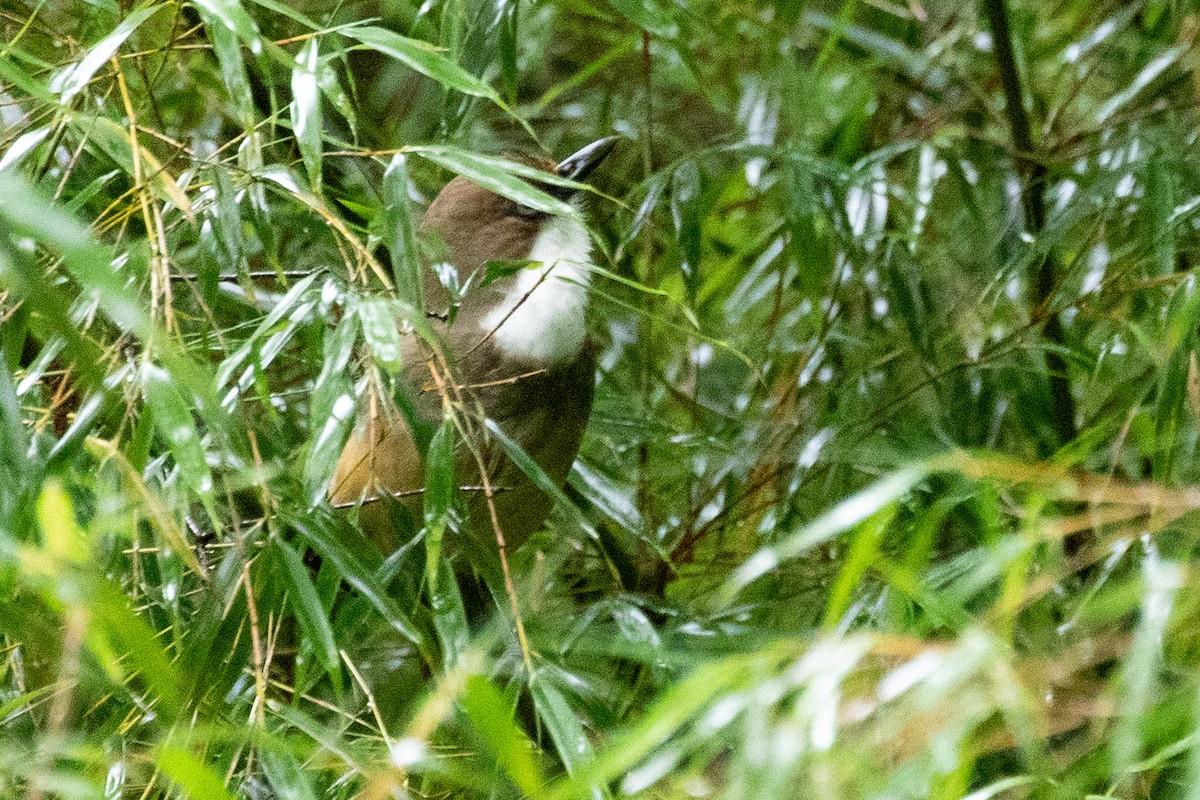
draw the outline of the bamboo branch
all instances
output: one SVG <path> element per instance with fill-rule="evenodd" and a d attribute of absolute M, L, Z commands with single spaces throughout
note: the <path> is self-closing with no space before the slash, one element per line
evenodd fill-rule
<path fill-rule="evenodd" d="M 1044 231 L 1046 223 L 1046 204 L 1045 195 L 1048 173 L 1046 164 L 1036 151 L 1031 132 L 1031 125 L 1022 100 L 1021 78 L 1015 57 L 1006 0 L 987 0 L 984 4 L 992 32 L 993 48 L 1005 96 L 1005 110 L 1017 154 L 1016 159 L 1022 182 L 1022 201 L 1029 231 L 1035 238 Z M 1077 433 L 1075 422 L 1076 410 L 1063 351 L 1065 347 L 1065 334 L 1060 317 L 1050 306 L 1055 287 L 1057 268 L 1055 255 L 1048 250 L 1034 266 L 1031 316 L 1033 320 L 1044 319 L 1043 336 L 1049 346 L 1044 353 L 1048 375 L 1051 410 L 1059 446 L 1074 439 Z"/>
<path fill-rule="evenodd" d="M 262 270 L 246 272 L 244 276 L 253 279 L 286 279 L 307 277 L 313 272 L 309 270 L 287 270 L 283 271 Z M 191 274 L 171 273 L 170 278 L 171 282 L 192 281 L 197 281 L 202 278 L 199 274 Z M 236 274 L 220 274 L 216 276 L 218 282 L 237 282 L 240 276 Z"/>

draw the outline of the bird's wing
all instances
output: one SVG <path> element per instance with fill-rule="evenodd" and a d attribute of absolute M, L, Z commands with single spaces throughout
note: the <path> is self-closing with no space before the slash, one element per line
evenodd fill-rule
<path fill-rule="evenodd" d="M 348 440 L 336 466 L 329 493 L 331 503 L 337 507 L 376 501 L 388 494 L 399 500 L 414 496 L 418 499 L 424 484 L 424 471 L 421 455 L 412 428 L 412 423 L 422 424 L 433 409 L 427 408 L 429 404 L 418 391 L 407 416 L 391 399 L 372 392 L 365 397 L 358 424 Z M 420 366 L 427 357 L 427 349 L 412 335 L 407 337 L 401 359 L 407 365 L 406 378 L 420 390 Z"/>
<path fill-rule="evenodd" d="M 571 468 L 592 403 L 595 359 L 589 342 L 573 362 L 549 370 L 518 367 L 500 357 L 493 342 L 486 341 L 477 347 L 450 340 L 447 350 L 463 354 L 454 382 L 442 383 L 450 400 L 459 411 L 461 425 L 474 445 L 460 444 L 456 456 L 456 475 L 466 494 L 472 519 L 479 520 L 487 531 L 488 512 L 477 453 L 495 494 L 495 511 L 511 542 L 518 543 L 544 520 L 552 500 L 532 484 L 495 440 L 484 433 L 484 417 L 489 418 L 535 461 L 554 483 L 562 484 Z M 362 505 L 359 521 L 385 542 L 393 526 L 388 518 L 389 496 L 414 513 L 421 511 L 425 464 L 411 424 L 435 426 L 441 415 L 442 397 L 432 378 L 428 349 L 406 348 L 411 406 L 405 414 L 388 398 L 368 397 L 358 425 L 337 463 L 329 497 L 334 506 Z"/>
<path fill-rule="evenodd" d="M 361 501 L 375 501 L 384 494 L 402 496 L 423 486 L 423 473 L 420 456 L 408 422 L 399 410 L 372 396 L 368 401 L 369 408 L 347 442 L 336 466 L 330 489 L 330 499 L 334 506 L 351 505 Z"/>

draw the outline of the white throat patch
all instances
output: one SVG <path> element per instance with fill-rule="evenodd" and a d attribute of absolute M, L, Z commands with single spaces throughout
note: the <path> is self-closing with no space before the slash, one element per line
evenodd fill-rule
<path fill-rule="evenodd" d="M 585 317 L 592 245 L 587 230 L 575 216 L 556 216 L 545 222 L 531 249 L 528 258 L 543 264 L 523 269 L 518 273 L 507 298 L 484 318 L 482 327 L 486 333 L 495 329 L 493 340 L 505 356 L 526 359 L 550 365 L 566 362 L 579 352 L 585 337 Z"/>

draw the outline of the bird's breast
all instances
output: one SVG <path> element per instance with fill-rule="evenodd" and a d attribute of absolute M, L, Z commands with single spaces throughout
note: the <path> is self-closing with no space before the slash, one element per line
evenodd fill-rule
<path fill-rule="evenodd" d="M 485 315 L 480 324 L 486 335 L 490 336 L 503 357 L 550 366 L 567 362 L 580 352 L 586 337 L 585 322 L 591 253 L 591 240 L 583 224 L 573 216 L 560 216 L 547 219 L 535 239 L 527 258 L 539 264 L 519 271 L 510 282 L 503 300 Z"/>

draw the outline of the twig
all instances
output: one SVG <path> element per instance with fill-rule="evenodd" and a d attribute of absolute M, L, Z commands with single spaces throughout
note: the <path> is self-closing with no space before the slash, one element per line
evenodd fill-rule
<path fill-rule="evenodd" d="M 638 338 L 641 350 L 640 390 L 643 413 L 648 413 L 652 402 L 654 349 L 654 296 L 647 295 L 643 299 L 646 312 L 639 320 Z M 648 31 L 642 30 L 642 89 L 645 99 L 642 155 L 643 176 L 647 183 L 653 174 L 653 122 L 651 37 Z M 647 542 L 653 540 L 654 520 L 653 498 L 650 489 L 650 454 L 648 442 L 643 439 L 638 445 L 638 458 L 636 496 L 636 505 L 644 523 L 642 534 Z M 643 235 L 644 284 L 653 287 L 654 255 L 652 236 Z M 666 580 L 662 559 L 654 568 L 652 592 L 658 595 Z M 646 583 L 645 574 L 638 574 L 639 583 Z"/>
<path fill-rule="evenodd" d="M 487 331 L 485 335 L 468 349 L 462 356 L 464 360 L 493 337 L 496 333 L 524 304 L 530 297 L 548 278 L 552 269 L 560 262 L 556 261 L 549 264 L 544 264 L 541 275 L 535 283 L 501 319 L 497 324 Z"/>
<path fill-rule="evenodd" d="M 288 270 L 282 271 L 262 270 L 246 272 L 245 276 L 253 279 L 286 278 L 303 278 L 313 273 L 309 270 Z M 195 281 L 200 279 L 200 275 L 192 273 L 185 274 L 173 273 L 170 276 L 171 281 Z M 219 274 L 216 279 L 220 282 L 236 282 L 240 276 L 235 274 Z"/>
<path fill-rule="evenodd" d="M 389 496 L 396 500 L 423 495 L 425 491 L 424 487 L 415 489 L 394 491 L 384 490 L 384 493 L 359 499 L 334 503 L 330 503 L 331 507 L 337 509 L 349 508 L 379 501 L 385 496 Z M 457 488 L 462 492 L 480 492 L 485 491 L 484 485 L 464 485 Z M 513 487 L 501 486 L 495 486 L 491 488 L 493 496 L 509 490 Z"/>
<path fill-rule="evenodd" d="M 478 447 L 468 434 L 463 441 L 477 466 L 489 519 L 497 545 L 500 564 L 506 593 L 508 597 L 527 678 L 531 680 L 533 675 L 532 652 L 525 629 L 518 599 L 508 560 L 506 540 L 495 505 L 495 498 L 498 487 L 492 486 L 486 465 Z M 456 385 L 450 372 L 441 373 L 431 366 L 430 373 L 440 395 L 446 399 L 451 387 Z M 455 387 L 455 393 L 461 397 L 461 393 Z"/>
<path fill-rule="evenodd" d="M 266 683 L 265 662 L 259 626 L 259 620 L 252 582 L 249 569 L 249 561 L 243 561 L 241 578 L 244 586 L 250 627 L 254 668 L 255 698 L 251 712 L 251 722 L 258 728 L 262 728 L 265 723 Z"/>
<path fill-rule="evenodd" d="M 112 64 L 129 125 L 133 170 L 133 182 L 137 190 L 137 198 L 142 214 L 151 255 L 151 318 L 158 322 L 158 309 L 162 308 L 162 321 L 168 332 L 175 328 L 175 323 L 170 275 L 169 254 L 160 206 L 156 203 L 151 207 L 149 193 L 143 172 L 140 143 L 138 137 L 138 119 L 120 63 L 114 56 L 110 60 Z"/>

